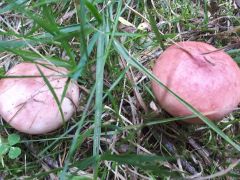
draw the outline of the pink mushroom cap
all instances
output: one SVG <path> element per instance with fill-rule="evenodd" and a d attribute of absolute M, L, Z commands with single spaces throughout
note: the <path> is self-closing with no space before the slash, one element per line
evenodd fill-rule
<path fill-rule="evenodd" d="M 222 50 L 219 50 L 208 44 L 200 42 L 189 41 L 187 42 L 181 42 L 171 46 L 164 51 L 157 60 L 153 68 L 153 74 L 165 85 L 184 100 L 190 104 L 196 109 L 207 116 L 212 121 L 220 120 L 235 109 L 238 105 L 240 101 L 240 71 L 238 66 L 232 58 Z M 153 81 L 152 84 L 152 88 L 157 100 L 161 107 L 173 116 L 183 116 L 192 115 L 193 113 L 166 90 Z M 185 122 L 198 123 L 204 123 L 198 118 L 193 118 Z"/>
<path fill-rule="evenodd" d="M 6 76 L 39 76 L 37 77 L 4 78 L 0 80 L 0 114 L 6 122 L 7 122 L 14 128 L 22 132 L 30 134 L 44 134 L 55 130 L 61 126 L 64 122 L 55 99 L 52 93 L 37 68 L 37 66 L 39 67 L 52 86 L 60 102 L 61 100 L 67 80 L 67 78 L 62 76 L 67 73 L 67 69 L 60 67 L 56 67 L 50 64 L 40 65 L 39 64 L 23 62 L 10 69 L 6 74 Z M 76 83 L 70 80 L 66 95 L 63 99 L 61 106 L 64 116 L 65 121 L 69 120 L 76 110 L 79 99 L 79 89 Z"/>

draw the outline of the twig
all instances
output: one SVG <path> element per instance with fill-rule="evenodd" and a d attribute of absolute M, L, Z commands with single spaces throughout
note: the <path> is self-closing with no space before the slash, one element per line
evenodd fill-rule
<path fill-rule="evenodd" d="M 200 146 L 193 138 L 189 137 L 188 140 L 189 143 L 194 149 L 195 150 L 203 157 L 204 161 L 208 166 L 209 164 L 210 166 L 211 162 L 209 158 L 210 154 L 209 156 L 209 152 L 207 152 L 207 150 Z"/>
<path fill-rule="evenodd" d="M 195 180 L 206 180 L 215 178 L 226 175 L 228 173 L 233 170 L 233 168 L 237 166 L 239 163 L 240 165 L 240 159 L 237 160 L 231 164 L 230 165 L 229 167 L 223 170 L 211 175 L 202 177 L 197 177 L 192 179 L 192 178 L 189 179 Z M 186 178 L 188 179 L 190 178 Z"/>

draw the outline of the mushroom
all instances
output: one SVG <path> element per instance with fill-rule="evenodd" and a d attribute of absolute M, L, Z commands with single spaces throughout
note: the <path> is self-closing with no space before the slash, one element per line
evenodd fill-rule
<path fill-rule="evenodd" d="M 79 99 L 79 88 L 75 82 L 70 81 L 66 94 L 61 103 L 61 107 L 60 109 L 49 87 L 40 72 L 42 72 L 47 79 L 55 93 L 60 103 L 64 90 L 64 88 L 67 82 L 67 78 L 61 75 L 68 73 L 66 69 L 61 67 L 56 67 L 47 63 L 40 65 L 35 63 L 23 62 L 10 69 L 6 74 L 9 78 L 4 78 L 0 80 L 0 114 L 6 122 L 7 122 L 14 128 L 22 132 L 30 134 L 44 134 L 52 131 L 60 127 L 63 123 L 65 121 L 69 120 L 76 110 Z M 64 116 L 59 112 L 61 108 Z M 12 78 L 9 76 L 15 76 Z"/>
<path fill-rule="evenodd" d="M 236 108 L 240 101 L 240 71 L 238 66 L 230 56 L 223 51 L 216 48 L 208 44 L 201 42 L 187 41 L 189 42 L 180 42 L 171 46 L 164 51 L 157 60 L 153 68 L 153 74 L 165 85 L 171 90 L 199 111 L 205 115 L 211 120 L 215 121 L 220 120 Z M 156 82 L 152 82 L 152 88 L 157 100 L 162 108 L 172 115 L 175 116 L 184 116 L 190 115 L 194 114 L 165 89 L 161 87 Z M 185 121 L 192 123 L 203 123 L 199 118 L 194 118 Z"/>

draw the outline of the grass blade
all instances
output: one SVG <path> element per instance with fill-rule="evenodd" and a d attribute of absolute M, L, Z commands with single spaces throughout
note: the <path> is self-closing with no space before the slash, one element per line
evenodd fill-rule
<path fill-rule="evenodd" d="M 109 153 L 105 153 L 105 154 L 101 156 L 101 160 L 113 161 L 118 163 L 121 164 L 126 164 L 131 165 L 135 167 L 138 167 L 146 171 L 148 171 L 156 175 L 163 176 L 172 175 L 170 176 L 175 176 L 179 173 L 175 172 L 175 173 L 166 168 L 162 165 L 163 162 L 168 161 L 174 160 L 174 158 L 160 157 L 162 156 L 152 155 L 143 155 L 131 154 L 113 155 Z"/>
<path fill-rule="evenodd" d="M 72 65 L 68 62 L 62 59 L 54 57 L 46 56 L 41 55 L 41 56 L 38 54 L 34 52 L 30 51 L 23 50 L 19 49 L 7 49 L 5 50 L 13 53 L 14 53 L 14 54 L 19 56 L 23 58 L 23 59 L 27 61 L 31 61 L 33 62 L 37 60 L 38 61 L 43 57 L 52 63 L 57 66 L 64 67 L 68 69 L 72 68 Z"/>
<path fill-rule="evenodd" d="M 148 10 L 149 21 L 152 29 L 156 37 L 156 38 L 160 45 L 163 50 L 165 49 L 165 47 L 163 41 L 164 37 L 163 39 L 162 36 L 159 31 L 155 21 L 152 15 L 151 16 L 151 12 Z"/>
<path fill-rule="evenodd" d="M 96 82 L 96 86 L 95 109 L 95 117 L 94 126 L 95 124 L 94 133 L 93 154 L 94 156 L 98 156 L 99 154 L 100 141 L 101 127 L 101 119 L 103 107 L 102 101 L 103 103 L 103 77 L 105 60 L 104 57 L 104 51 L 105 45 L 104 36 L 101 35 L 98 40 L 97 49 L 97 53 L 96 72 L 96 77 L 97 81 Z"/>
<path fill-rule="evenodd" d="M 77 78 L 81 77 L 82 74 L 84 70 L 85 66 L 87 63 L 88 58 L 87 58 L 90 54 L 92 51 L 95 44 L 96 43 L 99 36 L 99 32 L 98 32 L 94 33 L 94 34 L 89 43 L 87 50 L 87 55 L 83 55 L 80 60 L 78 64 L 71 74 L 71 78 L 74 79 L 79 79 Z"/>
<path fill-rule="evenodd" d="M 60 114 L 61 114 L 62 121 L 65 125 L 65 120 L 63 111 L 61 105 L 61 104 L 54 89 L 51 85 L 51 84 L 48 80 L 47 78 L 37 64 L 36 65 L 36 66 L 38 70 L 44 81 L 48 87 L 54 98 L 57 104 Z"/>
<path fill-rule="evenodd" d="M 0 41 L 0 52 L 3 51 L 4 51 L 8 48 L 23 48 L 28 46 L 28 44 L 34 45 L 52 43 L 56 40 L 61 40 L 62 38 L 62 36 L 55 36 L 55 37 L 49 33 L 42 33 L 42 34 L 29 37 L 22 36 L 18 36 L 18 39 L 8 40 Z M 85 33 L 85 35 L 89 34 L 94 30 L 88 26 L 83 26 L 79 24 L 75 24 L 77 25 L 71 25 L 60 29 L 61 35 L 64 34 L 66 34 L 66 36 L 73 35 L 82 31 L 86 32 Z M 59 38 L 61 39 L 58 39 Z"/>
<path fill-rule="evenodd" d="M 92 3 L 88 2 L 88 0 L 86 0 L 84 1 L 85 5 L 88 9 L 93 15 L 95 17 L 99 24 L 102 24 L 102 18 L 97 9 Z"/>
<path fill-rule="evenodd" d="M 20 6 L 27 2 L 29 0 L 18 0 L 10 3 L 5 7 L 0 10 L 0 14 L 2 14 L 12 10 L 13 9 L 17 7 L 15 6 Z"/>
<path fill-rule="evenodd" d="M 79 137 L 84 137 L 84 136 L 80 134 L 81 128 L 82 130 L 83 124 L 85 119 L 89 108 L 94 96 L 96 88 L 95 89 L 95 85 L 94 88 L 92 90 L 88 99 L 86 107 L 79 122 L 75 125 L 77 125 L 77 129 L 75 133 L 72 141 L 71 144 L 70 148 L 69 153 L 65 161 L 63 170 L 60 176 L 60 179 L 64 179 L 66 177 L 66 173 L 69 166 L 70 159 L 71 159 L 74 153 L 77 148 L 79 143 L 78 141 Z M 90 131 L 92 131 L 91 129 Z M 56 143 L 55 141 L 54 143 Z"/>

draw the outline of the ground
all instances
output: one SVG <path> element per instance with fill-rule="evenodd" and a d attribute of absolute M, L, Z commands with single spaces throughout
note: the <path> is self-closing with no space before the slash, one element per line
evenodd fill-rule
<path fill-rule="evenodd" d="M 37 136 L 29 135 L 14 130 L 2 118 L 0 129 L 0 179 L 67 179 L 209 179 L 217 177 L 224 179 L 240 179 L 240 122 L 238 109 L 213 126 L 206 125 L 191 125 L 178 122 L 185 118 L 173 118 L 158 105 L 151 89 L 151 70 L 157 57 L 162 53 L 163 49 L 178 41 L 202 41 L 224 50 L 233 57 L 236 62 L 240 61 L 239 41 L 240 21 L 240 0 L 144 0 L 140 1 L 134 0 L 65 0 L 20 1 L 4 0 L 0 2 L 0 72 L 1 78 L 5 78 L 5 72 L 18 63 L 25 61 L 47 60 L 56 65 L 68 68 L 69 72 L 68 77 L 78 82 L 80 91 L 80 101 L 75 115 L 61 128 L 51 133 Z"/>

